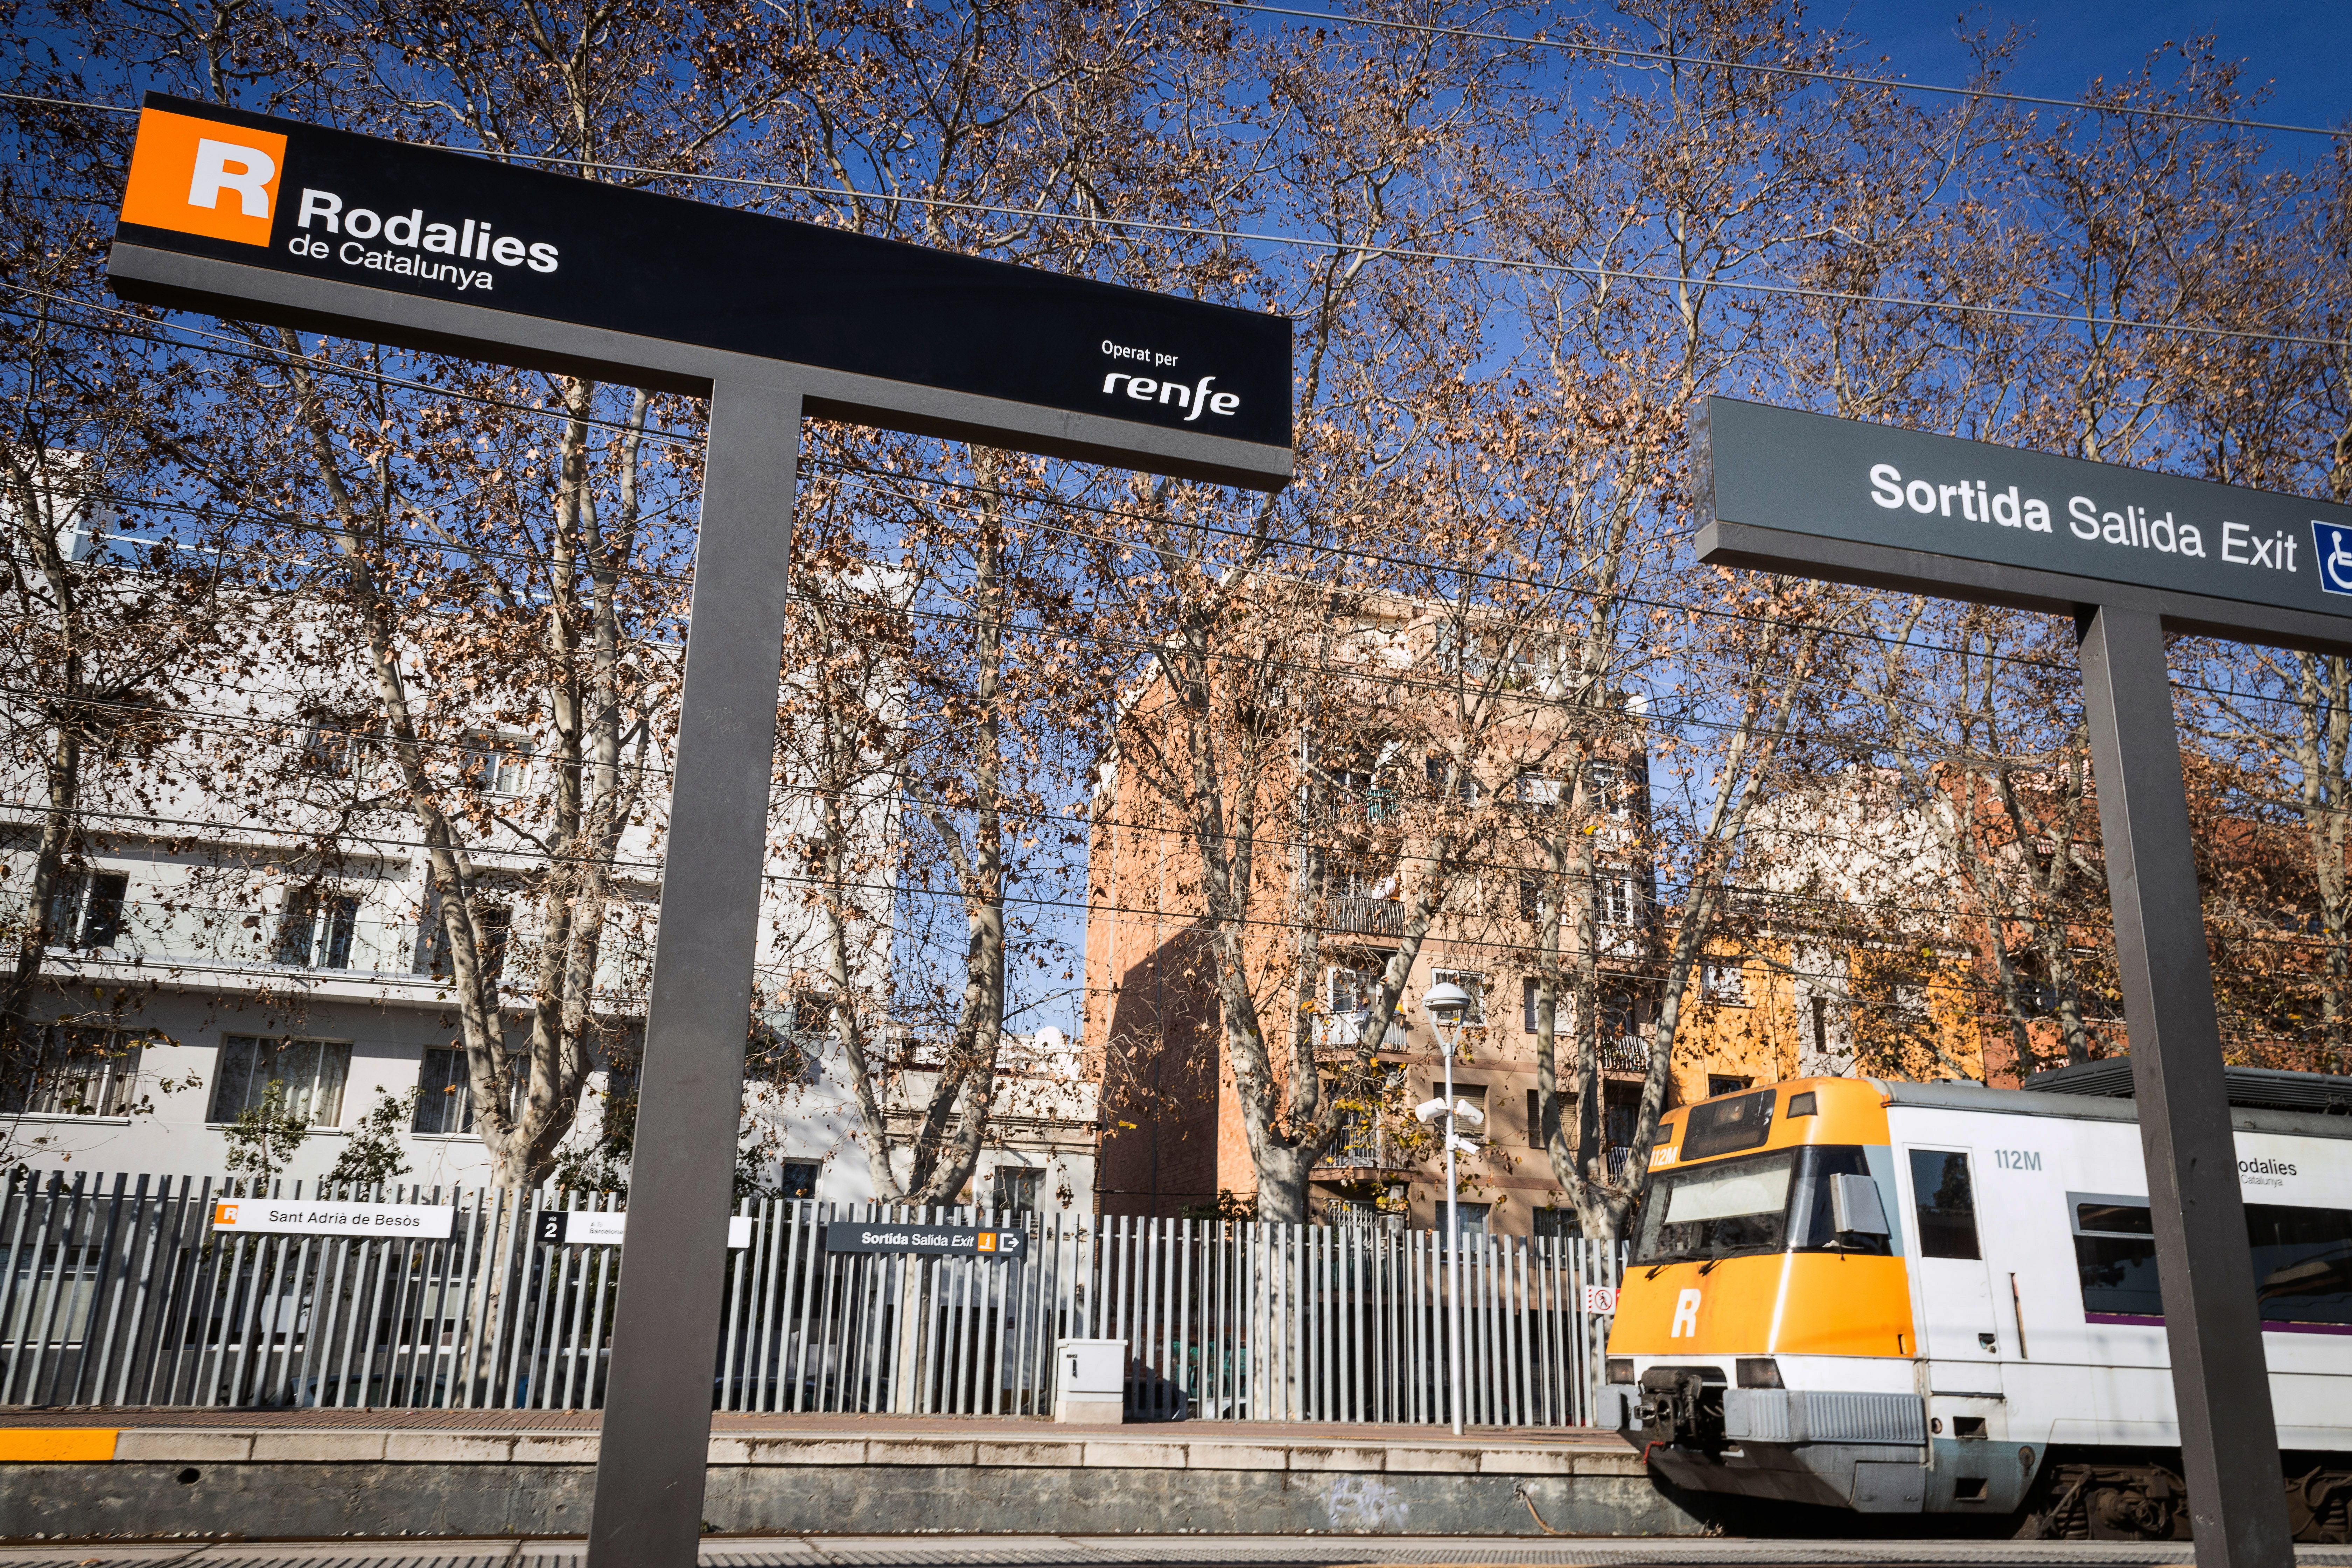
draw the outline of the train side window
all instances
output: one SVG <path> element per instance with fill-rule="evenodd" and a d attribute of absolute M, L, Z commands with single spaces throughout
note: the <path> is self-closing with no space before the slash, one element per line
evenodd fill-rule
<path fill-rule="evenodd" d="M 2248 1203 L 2245 1214 L 2261 1317 L 2266 1323 L 2352 1327 L 2352 1211 Z M 2085 1312 L 2097 1317 L 2123 1317 L 2148 1322 L 2160 1321 L 2163 1314 L 2151 1211 L 2144 1200 L 2070 1194 L 2074 1217 L 2074 1242 Z"/>
<path fill-rule="evenodd" d="M 1909 1154 L 1922 1257 L 1969 1259 L 1980 1258 L 1969 1158 L 1966 1153 L 1915 1149 Z"/>
<path fill-rule="evenodd" d="M 2248 1204 L 2245 1209 L 2262 1319 L 2267 1321 L 2352 1327 L 2352 1212 L 2312 1207 Z"/>

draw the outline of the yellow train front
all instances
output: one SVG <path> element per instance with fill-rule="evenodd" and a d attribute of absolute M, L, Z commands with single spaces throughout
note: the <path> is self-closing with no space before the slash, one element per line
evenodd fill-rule
<path fill-rule="evenodd" d="M 1686 1489 L 1873 1511 L 2022 1515 L 2027 1532 L 2078 1538 L 2185 1538 L 2189 1521 L 2134 1103 L 2126 1098 L 1860 1079 L 1816 1078 L 1719 1098 L 1671 1112 L 1662 1122 L 1612 1333 L 1599 1420 L 1643 1450 L 1656 1474 Z M 2303 1540 L 2345 1540 L 2352 1495 L 2352 1119 L 2273 1106 L 2233 1110 L 2290 1513 Z"/>

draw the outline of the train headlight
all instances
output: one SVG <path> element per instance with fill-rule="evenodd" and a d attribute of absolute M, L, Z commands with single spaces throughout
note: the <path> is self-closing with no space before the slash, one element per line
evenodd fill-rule
<path fill-rule="evenodd" d="M 1605 1360 L 1606 1383 L 1612 1384 L 1632 1384 L 1635 1382 L 1634 1364 L 1632 1358 L 1610 1357 Z"/>
<path fill-rule="evenodd" d="M 1737 1357 L 1736 1373 L 1738 1385 L 1743 1388 L 1780 1389 L 1784 1386 L 1776 1360 L 1770 1357 Z"/>

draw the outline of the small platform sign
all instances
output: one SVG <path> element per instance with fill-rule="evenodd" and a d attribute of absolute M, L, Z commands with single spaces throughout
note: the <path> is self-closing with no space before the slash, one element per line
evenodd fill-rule
<path fill-rule="evenodd" d="M 620 1246 L 625 1240 L 626 1213 L 579 1211 L 544 1211 L 535 1217 L 534 1238 L 541 1245 Z M 730 1216 L 727 1245 L 730 1249 L 746 1249 L 752 1246 L 755 1222 L 751 1216 L 738 1215 Z"/>
<path fill-rule="evenodd" d="M 1582 1289 L 1582 1310 L 1586 1314 L 1600 1315 L 1612 1315 L 1617 1310 L 1618 1289 L 1612 1287 L 1586 1285 Z"/>
<path fill-rule="evenodd" d="M 935 1256 L 963 1256 L 1012 1259 L 1026 1255 L 1028 1239 L 1022 1232 L 882 1222 L 834 1222 L 824 1226 L 824 1247 L 831 1253 L 904 1253 Z"/>
<path fill-rule="evenodd" d="M 263 1199 L 220 1200 L 214 1205 L 212 1229 L 253 1234 L 314 1234 L 446 1239 L 451 1236 L 457 1209 L 449 1205 L 316 1202 Z"/>

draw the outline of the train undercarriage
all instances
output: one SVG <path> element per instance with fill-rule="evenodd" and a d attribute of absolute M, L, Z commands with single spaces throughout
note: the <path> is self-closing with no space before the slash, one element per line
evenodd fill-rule
<path fill-rule="evenodd" d="M 2009 1516 L 2019 1539 L 2089 1542 L 2189 1541 L 2192 1527 L 2179 1454 L 2174 1450 L 2055 1447 L 2036 1457 L 2029 1447 L 2014 1450 L 2020 1470 L 2010 1473 L 2011 1448 L 1980 1437 L 1907 1433 L 1880 1421 L 1876 1430 L 1828 1431 L 1771 1428 L 1771 1418 L 1748 1405 L 1774 1396 L 1762 1391 L 1729 1390 L 1695 1368 L 1659 1367 L 1643 1373 L 1640 1388 L 1622 1390 L 1626 1436 L 1642 1441 L 1656 1470 L 1677 1483 L 1703 1490 L 1874 1511 Z M 2296 1542 L 2352 1544 L 2352 1453 L 2290 1452 L 2282 1456 L 2290 1527 Z M 1878 1395 L 1876 1400 L 1912 1402 L 1906 1396 Z"/>

